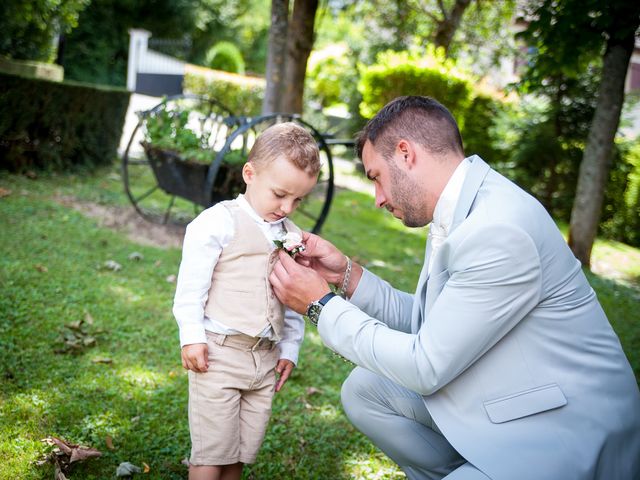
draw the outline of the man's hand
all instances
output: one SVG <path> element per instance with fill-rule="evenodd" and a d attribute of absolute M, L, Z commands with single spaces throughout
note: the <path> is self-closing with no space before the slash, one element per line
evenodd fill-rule
<path fill-rule="evenodd" d="M 297 262 L 316 271 L 329 283 L 337 285 L 341 283 L 347 266 L 347 260 L 344 254 L 328 241 L 314 234 L 307 232 L 303 232 L 303 242 L 306 248 L 295 257 Z"/>
<path fill-rule="evenodd" d="M 269 279 L 276 295 L 281 302 L 300 314 L 306 314 L 307 307 L 310 303 L 321 298 L 330 291 L 327 281 L 322 278 L 316 271 L 297 263 L 287 254 L 280 250 L 278 253 L 280 261 L 274 267 Z"/>
<path fill-rule="evenodd" d="M 282 387 L 288 379 L 295 365 L 293 362 L 287 359 L 280 359 L 277 364 L 275 369 L 278 375 L 278 379 L 275 387 L 275 391 L 279 392 Z"/>
<path fill-rule="evenodd" d="M 303 241 L 305 244 L 306 249 L 295 256 L 295 260 L 300 264 L 311 268 L 320 274 L 327 282 L 342 288 L 347 266 L 347 257 L 331 243 L 316 235 L 308 232 L 303 232 Z M 352 272 L 345 292 L 347 297 L 352 296 L 362 276 L 363 270 L 361 266 L 354 261 L 352 264 Z"/>
<path fill-rule="evenodd" d="M 207 372 L 209 364 L 208 363 L 208 348 L 206 343 L 200 343 L 196 344 L 192 344 L 183 346 L 181 352 L 182 364 L 185 369 L 202 373 Z"/>

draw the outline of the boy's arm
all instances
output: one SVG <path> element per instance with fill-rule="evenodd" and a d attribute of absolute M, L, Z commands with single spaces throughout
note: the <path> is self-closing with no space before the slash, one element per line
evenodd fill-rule
<path fill-rule="evenodd" d="M 287 308 L 286 307 L 285 313 L 283 333 L 283 337 L 278 343 L 278 347 L 280 351 L 280 358 L 276 367 L 278 378 L 275 389 L 277 393 L 286 382 L 297 363 L 300 346 L 303 340 L 305 324 L 301 315 Z"/>
<path fill-rule="evenodd" d="M 299 350 L 304 337 L 305 324 L 301 315 L 288 308 L 285 308 L 283 334 L 282 338 L 277 344 L 280 351 L 280 359 L 288 359 L 296 365 L 298 361 Z"/>
<path fill-rule="evenodd" d="M 181 346 L 206 343 L 206 338 L 204 326 L 204 309 L 208 296 L 213 271 L 223 248 L 228 244 L 233 235 L 234 227 L 233 220 L 227 208 L 219 203 L 203 212 L 187 226 L 183 246 L 182 259 L 179 270 L 173 307 L 173 312 L 180 330 L 180 342 Z"/>

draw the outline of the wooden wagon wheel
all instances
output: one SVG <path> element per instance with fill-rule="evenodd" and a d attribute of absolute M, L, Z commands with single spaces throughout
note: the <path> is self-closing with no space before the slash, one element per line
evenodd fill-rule
<path fill-rule="evenodd" d="M 137 212 L 146 219 L 158 223 L 170 223 L 185 224 L 211 203 L 211 195 L 204 190 L 207 175 L 215 154 L 225 143 L 227 137 L 235 128 L 238 121 L 227 108 L 215 99 L 196 95 L 177 95 L 166 99 L 152 109 L 138 113 L 139 121 L 130 138 L 122 158 L 122 176 L 126 193 Z M 183 144 L 193 143 L 194 158 L 186 158 L 171 146 L 178 140 Z"/>
<path fill-rule="evenodd" d="M 286 122 L 293 122 L 308 130 L 316 140 L 318 144 L 322 166 L 316 187 L 301 203 L 292 217 L 293 221 L 303 229 L 318 233 L 326 219 L 328 215 L 334 191 L 334 173 L 331 152 L 322 135 L 313 127 L 302 119 L 296 114 L 288 114 L 277 113 L 257 117 L 244 119 L 240 126 L 229 135 L 224 146 L 219 150 L 209 169 L 206 184 L 206 190 L 212 192 L 211 204 L 234 196 L 236 192 L 230 195 L 228 189 L 220 189 L 219 185 L 224 182 L 224 178 L 228 173 L 221 175 L 221 168 L 227 171 L 230 157 L 237 164 L 244 163 L 255 140 L 265 129 L 277 123 Z"/>

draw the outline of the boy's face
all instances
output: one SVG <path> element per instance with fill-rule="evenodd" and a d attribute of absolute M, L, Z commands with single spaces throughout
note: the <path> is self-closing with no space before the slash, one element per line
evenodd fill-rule
<path fill-rule="evenodd" d="M 243 168 L 243 177 L 246 184 L 245 198 L 253 208 L 265 221 L 274 222 L 293 213 L 301 201 L 315 186 L 317 178 L 298 168 L 284 157 L 280 157 L 257 168 L 251 163 L 246 163 Z"/>

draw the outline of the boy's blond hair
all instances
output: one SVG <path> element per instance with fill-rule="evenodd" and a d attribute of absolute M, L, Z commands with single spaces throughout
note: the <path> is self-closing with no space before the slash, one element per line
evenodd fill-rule
<path fill-rule="evenodd" d="M 248 156 L 248 161 L 255 165 L 258 169 L 262 166 L 266 165 L 280 156 L 282 156 L 297 167 L 312 176 L 318 175 L 321 167 L 317 142 L 306 129 L 293 122 L 286 122 L 276 124 L 266 129 L 256 140 Z"/>

